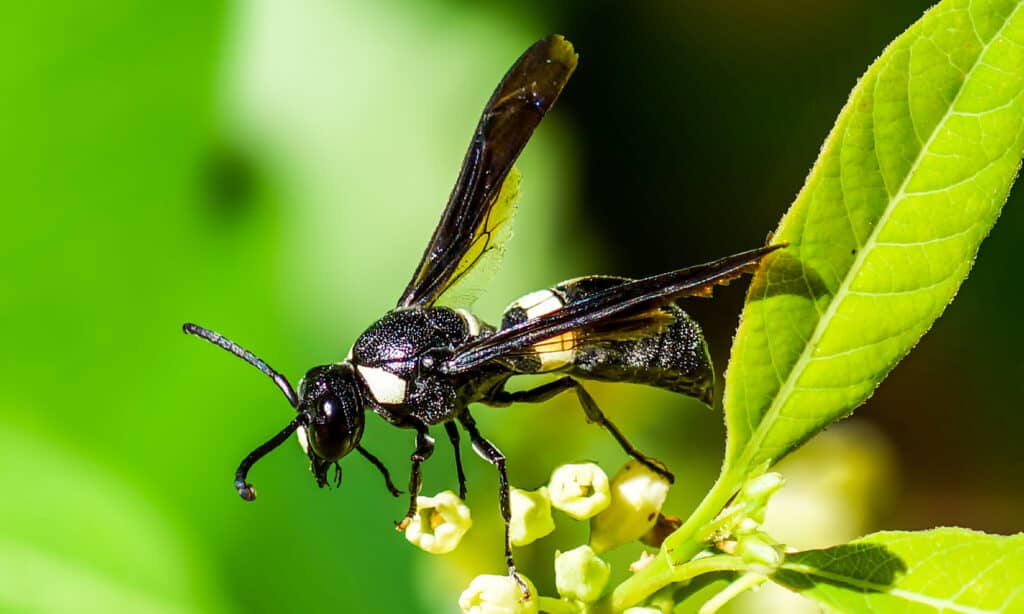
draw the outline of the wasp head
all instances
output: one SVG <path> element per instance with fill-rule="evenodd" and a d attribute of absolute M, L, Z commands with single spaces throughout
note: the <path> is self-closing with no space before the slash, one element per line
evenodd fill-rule
<path fill-rule="evenodd" d="M 327 484 L 327 470 L 332 464 L 335 468 L 335 485 L 341 484 L 341 468 L 336 462 L 358 446 L 364 430 L 364 410 L 352 367 L 347 362 L 316 367 L 308 372 L 300 382 L 298 411 L 304 422 L 298 429 L 299 439 L 311 461 L 311 467 L 318 484 L 321 488 Z"/>
<path fill-rule="evenodd" d="M 317 367 L 309 371 L 300 383 L 298 395 L 286 378 L 252 353 L 219 334 L 192 323 L 186 323 L 183 327 L 184 332 L 204 339 L 230 352 L 258 369 L 274 381 L 297 413 L 294 419 L 275 436 L 252 452 L 241 462 L 235 475 L 235 487 L 242 498 L 249 501 L 255 499 L 256 491 L 246 479 L 252 465 L 281 444 L 294 432 L 298 432 L 299 439 L 311 461 L 312 470 L 320 487 L 327 484 L 327 471 L 330 466 L 335 466 L 335 484 L 340 483 L 341 469 L 336 462 L 355 448 L 382 472 L 390 492 L 396 496 L 399 492 L 392 483 L 386 469 L 379 460 L 359 445 L 364 428 L 363 404 L 352 366 L 348 362 Z"/>

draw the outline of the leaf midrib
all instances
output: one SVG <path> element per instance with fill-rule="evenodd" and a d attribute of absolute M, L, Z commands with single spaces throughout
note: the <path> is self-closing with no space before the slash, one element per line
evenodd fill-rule
<path fill-rule="evenodd" d="M 775 423 L 782 408 L 795 388 L 797 380 L 811 361 L 813 353 L 832 319 L 849 292 L 849 288 L 866 259 L 876 246 L 878 236 L 893 211 L 906 195 L 906 188 L 927 155 L 935 139 L 952 115 L 975 70 L 981 65 L 992 44 L 999 40 L 1007 26 L 1013 21 L 1022 5 L 1019 1 L 998 30 L 983 46 L 972 65 L 965 75 L 961 85 L 940 121 L 936 124 L 904 178 L 896 195 L 888 200 L 888 205 L 862 246 L 824 313 L 819 319 L 813 334 L 774 398 L 771 405 L 751 437 L 739 459 L 739 467 L 745 471 L 752 458 Z M 979 32 L 974 28 L 975 36 L 980 39 Z M 970 5 L 963 10 L 970 11 Z"/>

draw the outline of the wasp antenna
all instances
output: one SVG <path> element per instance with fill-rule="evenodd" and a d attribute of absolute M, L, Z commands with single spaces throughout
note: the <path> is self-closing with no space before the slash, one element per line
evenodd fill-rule
<path fill-rule="evenodd" d="M 285 395 L 291 405 L 297 409 L 299 404 L 297 395 L 292 386 L 285 377 L 273 369 L 265 362 L 244 348 L 215 332 L 192 323 L 184 323 L 183 328 L 184 333 L 200 337 L 230 352 L 258 369 L 272 379 Z"/>
<path fill-rule="evenodd" d="M 240 497 L 247 501 L 253 501 L 256 497 L 256 492 L 253 486 L 247 482 L 247 474 L 251 467 L 264 456 L 280 445 L 294 432 L 299 428 L 308 424 L 309 418 L 305 413 L 299 415 L 294 419 L 283 429 L 268 441 L 260 446 L 243 459 L 236 473 L 234 485 Z"/>

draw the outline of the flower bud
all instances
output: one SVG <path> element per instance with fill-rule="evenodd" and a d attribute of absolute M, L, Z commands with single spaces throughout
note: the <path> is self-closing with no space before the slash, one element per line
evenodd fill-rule
<path fill-rule="evenodd" d="M 754 502 L 764 502 L 773 494 L 783 487 L 785 483 L 783 476 L 779 473 L 775 472 L 768 472 L 748 481 L 742 486 L 739 499 Z"/>
<path fill-rule="evenodd" d="M 657 608 L 643 607 L 632 607 L 623 611 L 623 614 L 662 614 L 662 610 Z"/>
<path fill-rule="evenodd" d="M 460 595 L 459 604 L 462 612 L 466 614 L 537 614 L 539 611 L 535 587 L 527 578 L 521 576 L 529 588 L 531 598 L 524 601 L 520 588 L 512 576 L 482 575 L 473 579 L 468 588 Z"/>
<path fill-rule="evenodd" d="M 744 508 L 744 515 L 747 520 L 751 521 L 759 528 L 764 522 L 767 504 L 772 495 L 784 486 L 785 480 L 781 474 L 774 472 L 769 472 L 747 481 L 742 487 L 737 499 Z M 735 527 L 736 533 L 751 532 L 743 527 Z"/>
<path fill-rule="evenodd" d="M 609 564 L 597 556 L 589 546 L 584 545 L 563 553 L 556 553 L 555 564 L 556 586 L 560 595 L 565 598 L 580 600 L 586 602 L 591 602 L 598 599 L 609 579 L 611 568 Z"/>
<path fill-rule="evenodd" d="M 551 533 L 555 527 L 551 512 L 551 504 L 547 494 L 547 489 L 542 487 L 536 491 L 527 491 L 512 487 L 510 493 L 511 518 L 510 523 L 510 536 L 513 546 L 524 546 Z"/>
<path fill-rule="evenodd" d="M 637 573 L 652 564 L 656 557 L 657 556 L 648 551 L 641 551 L 639 559 L 633 562 L 629 566 L 629 571 L 632 573 Z"/>
<path fill-rule="evenodd" d="M 441 554 L 453 551 L 472 524 L 470 510 L 452 491 L 444 491 L 433 497 L 417 496 L 417 511 L 405 532 L 406 539 L 425 551 L 434 554 Z"/>
<path fill-rule="evenodd" d="M 553 472 L 548 487 L 548 492 L 552 506 L 579 520 L 590 518 L 605 509 L 610 504 L 609 484 L 607 476 L 600 467 L 592 463 L 562 465 Z"/>
<path fill-rule="evenodd" d="M 763 523 L 763 509 L 760 514 L 755 513 L 755 517 L 743 517 L 736 523 L 731 532 L 736 535 L 748 535 L 756 532 L 760 530 Z"/>
<path fill-rule="evenodd" d="M 778 548 L 760 535 L 755 534 L 741 536 L 738 540 L 736 547 L 736 554 L 740 556 L 746 562 L 758 565 L 762 565 L 771 569 L 775 569 L 782 563 L 782 556 Z"/>
<path fill-rule="evenodd" d="M 590 544 L 596 552 L 600 553 L 637 539 L 649 531 L 657 521 L 659 512 L 667 496 L 669 484 L 665 478 L 637 461 L 631 460 L 624 465 L 612 480 L 611 487 L 611 503 L 607 509 L 591 519 L 591 531 Z"/>

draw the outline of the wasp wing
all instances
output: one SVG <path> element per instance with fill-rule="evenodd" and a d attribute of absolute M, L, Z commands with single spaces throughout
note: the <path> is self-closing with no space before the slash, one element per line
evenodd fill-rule
<path fill-rule="evenodd" d="M 444 363 L 443 370 L 450 374 L 464 373 L 492 360 L 516 354 L 529 347 L 539 345 L 542 351 L 556 351 L 568 349 L 564 344 L 571 339 L 584 339 L 592 330 L 598 338 L 605 335 L 607 330 L 617 328 L 612 323 L 634 320 L 642 327 L 650 320 L 652 312 L 658 308 L 686 296 L 708 295 L 715 285 L 724 284 L 746 272 L 752 271 L 764 256 L 784 245 L 771 245 L 695 266 L 617 285 L 551 312 L 528 320 L 462 346 Z"/>
<path fill-rule="evenodd" d="M 446 207 L 411 280 L 398 302 L 398 307 L 429 306 L 435 302 L 483 258 L 500 252 L 502 238 L 507 238 L 515 197 L 505 197 L 518 192 L 518 173 L 509 172 L 536 127 L 555 101 L 576 66 L 577 56 L 571 44 L 559 35 L 552 35 L 532 45 L 507 72 L 487 103 L 474 133 L 457 181 Z"/>
<path fill-rule="evenodd" d="M 469 308 L 500 267 L 508 241 L 511 237 L 514 216 L 518 208 L 519 187 L 521 174 L 517 167 L 513 166 L 506 178 L 498 194 L 474 235 L 474 238 L 465 252 L 435 303 L 455 307 Z"/>

